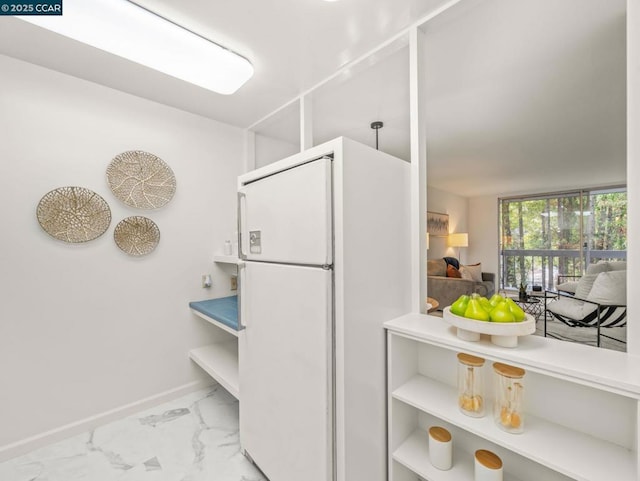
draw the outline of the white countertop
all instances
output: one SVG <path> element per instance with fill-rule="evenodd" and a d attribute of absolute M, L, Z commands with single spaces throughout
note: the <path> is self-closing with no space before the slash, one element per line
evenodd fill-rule
<path fill-rule="evenodd" d="M 466 352 L 494 360 L 515 363 L 526 369 L 533 371 L 614 392 L 640 400 L 640 357 L 634 356 L 621 352 L 532 335 L 521 337 L 517 348 L 506 348 L 493 345 L 485 335 L 479 342 L 471 342 L 462 340 L 457 337 L 455 328 L 440 317 L 422 314 L 408 314 L 386 322 L 383 326 L 389 331 L 429 343 L 447 346 L 453 349 L 462 349 Z"/>

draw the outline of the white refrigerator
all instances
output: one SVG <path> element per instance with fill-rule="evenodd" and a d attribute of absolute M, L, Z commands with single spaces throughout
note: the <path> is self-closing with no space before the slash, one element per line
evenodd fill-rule
<path fill-rule="evenodd" d="M 239 177 L 238 200 L 239 252 L 239 295 L 240 443 L 243 451 L 271 481 L 382 481 L 386 479 L 386 437 L 385 350 L 383 322 L 410 311 L 410 206 L 409 163 L 345 138 L 339 138 Z"/>

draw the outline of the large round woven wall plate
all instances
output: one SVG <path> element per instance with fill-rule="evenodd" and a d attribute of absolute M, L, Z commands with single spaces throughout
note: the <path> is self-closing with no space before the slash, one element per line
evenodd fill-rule
<path fill-rule="evenodd" d="M 114 239 L 118 247 L 124 252 L 133 256 L 142 256 L 150 253 L 155 249 L 159 242 L 160 236 L 160 231 L 156 224 L 149 218 L 140 216 L 132 216 L 124 219 L 117 224 L 114 231 Z"/>
<path fill-rule="evenodd" d="M 154 209 L 162 207 L 168 203 L 175 194 L 176 186 L 175 176 L 171 168 L 160 158 L 150 153 L 143 151 L 126 151 L 116 156 L 109 165 L 106 171 L 109 187 L 115 196 L 129 206 L 141 209 Z"/>
<path fill-rule="evenodd" d="M 40 225 L 48 234 L 57 239 L 69 243 L 80 243 L 90 241 L 102 235 L 109 227 L 111 220 L 111 211 L 106 201 L 94 191 L 83 187 L 71 186 L 65 186 L 53 190 L 44 195 L 39 202 L 36 211 L 37 219 Z"/>

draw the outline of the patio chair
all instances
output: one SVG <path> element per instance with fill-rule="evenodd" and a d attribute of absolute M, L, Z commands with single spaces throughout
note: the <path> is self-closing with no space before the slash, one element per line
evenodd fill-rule
<path fill-rule="evenodd" d="M 596 344 L 600 348 L 602 336 L 625 344 L 626 341 L 602 333 L 602 329 L 625 326 L 627 313 L 626 300 L 626 270 L 624 271 L 607 271 L 596 274 L 589 274 L 584 276 L 578 281 L 575 294 L 571 294 L 563 291 L 552 292 L 554 297 L 550 297 L 545 293 L 544 335 L 547 336 L 547 321 L 549 315 L 570 327 L 581 328 L 595 328 L 597 333 Z"/>
<path fill-rule="evenodd" d="M 597 263 L 591 264 L 587 266 L 586 275 L 598 274 L 598 273 L 607 271 L 626 270 L 626 261 L 600 261 Z M 575 294 L 578 282 L 582 275 L 572 275 L 560 274 L 557 276 L 556 289 L 559 291 Z"/>
<path fill-rule="evenodd" d="M 582 276 L 574 275 L 558 275 L 556 285 L 556 290 L 574 295 L 577 287 L 578 281 Z"/>

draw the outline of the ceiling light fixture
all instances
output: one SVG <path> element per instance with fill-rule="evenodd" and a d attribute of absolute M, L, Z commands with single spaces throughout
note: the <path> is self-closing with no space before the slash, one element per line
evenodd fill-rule
<path fill-rule="evenodd" d="M 232 94 L 253 75 L 253 67 L 247 59 L 143 8 L 126 0 L 64 0 L 63 16 L 22 16 L 17 18 L 159 71 L 174 77 L 221 94 Z"/>

